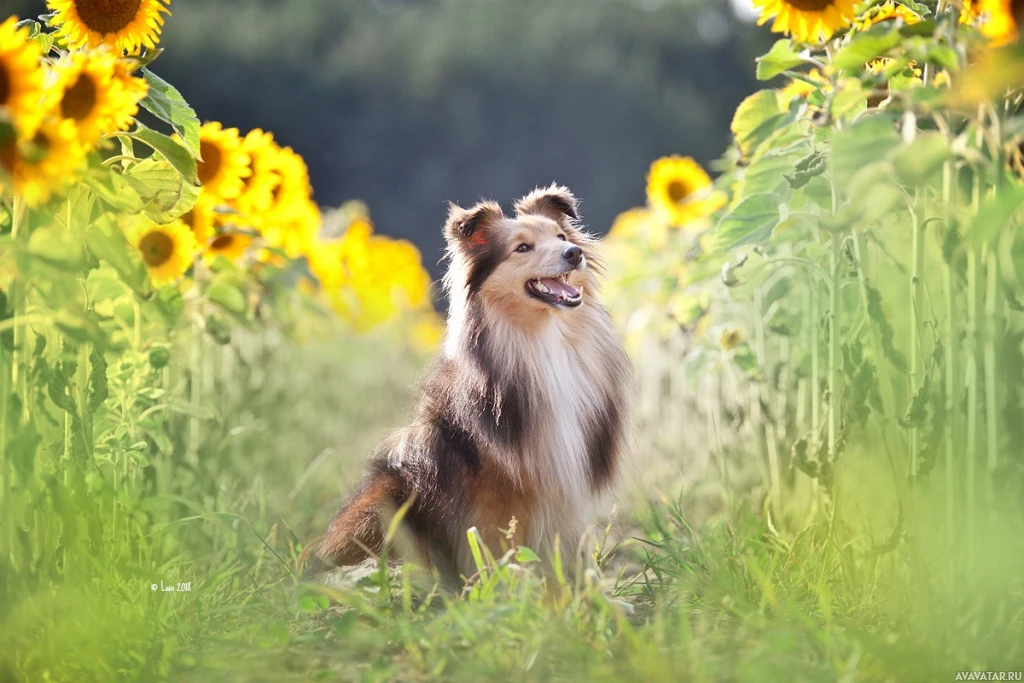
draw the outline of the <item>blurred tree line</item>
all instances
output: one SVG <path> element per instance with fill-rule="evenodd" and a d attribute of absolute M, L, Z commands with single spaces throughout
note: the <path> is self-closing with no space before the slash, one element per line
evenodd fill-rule
<path fill-rule="evenodd" d="M 448 200 L 467 202 L 490 196 L 504 203 L 538 185 L 555 181 L 569 185 L 581 198 L 589 229 L 603 233 L 620 210 L 642 203 L 647 164 L 658 156 L 680 152 L 707 163 L 725 149 L 732 110 L 754 87 L 752 58 L 766 50 L 769 34 L 738 20 L 725 0 L 224 0 L 173 0 L 162 44 L 166 51 L 153 68 L 178 87 L 203 118 L 220 120 L 230 127 L 269 129 L 308 159 L 318 201 L 327 207 L 355 197 L 367 201 L 380 232 L 412 239 L 423 249 L 425 262 L 436 274 L 442 246 L 440 231 Z M 44 0 L 5 0 L 4 5 L 23 17 L 45 12 Z"/>

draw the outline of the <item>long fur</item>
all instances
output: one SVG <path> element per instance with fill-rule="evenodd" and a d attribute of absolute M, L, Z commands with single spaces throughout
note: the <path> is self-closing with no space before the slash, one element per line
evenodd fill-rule
<path fill-rule="evenodd" d="M 506 217 L 497 203 L 482 202 L 467 210 L 452 204 L 445 228 L 450 264 L 444 281 L 450 304 L 447 336 L 442 352 L 428 372 L 413 421 L 378 445 L 363 483 L 336 515 L 323 537 L 312 546 L 314 571 L 361 562 L 382 552 L 387 511 L 407 506 L 403 520 L 421 559 L 451 586 L 474 571 L 466 540 L 466 529 L 476 526 L 487 544 L 498 551 L 514 525 L 511 541 L 550 554 L 558 537 L 564 557 L 570 557 L 615 480 L 627 446 L 629 363 L 607 313 L 597 299 L 598 244 L 578 225 L 578 202 L 567 189 L 554 185 L 533 191 L 515 203 L 516 216 Z M 578 308 L 558 309 L 530 298 L 523 289 L 528 278 L 546 276 L 567 243 L 581 247 L 587 267 L 568 274 L 585 299 Z M 516 239 L 534 244 L 528 255 L 515 252 Z"/>

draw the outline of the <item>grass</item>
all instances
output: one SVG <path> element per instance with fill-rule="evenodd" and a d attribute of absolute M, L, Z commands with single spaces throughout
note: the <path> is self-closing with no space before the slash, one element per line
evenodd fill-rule
<path fill-rule="evenodd" d="M 712 476 L 673 482 L 664 476 L 666 463 L 686 461 L 682 447 L 667 440 L 640 455 L 655 482 L 641 474 L 628 483 L 608 532 L 597 534 L 575 579 L 543 578 L 526 556 L 485 560 L 477 581 L 459 597 L 438 592 L 429 579 L 409 565 L 371 573 L 344 591 L 300 583 L 293 573 L 303 539 L 313 538 L 360 472 L 359 464 L 376 439 L 403 418 L 422 358 L 371 339 L 293 344 L 260 336 L 208 364 L 197 463 L 169 493 L 141 496 L 134 507 L 146 532 L 116 546 L 84 548 L 60 580 L 4 567 L 0 643 L 0 680 L 53 681 L 522 680 L 911 681 L 954 680 L 957 670 L 1022 670 L 1024 601 L 1019 501 L 1004 500 L 1006 510 L 991 509 L 976 559 L 965 557 L 931 520 L 942 514 L 926 484 L 919 493 L 918 532 L 912 544 L 891 536 L 897 517 L 882 469 L 866 446 L 848 454 L 836 523 L 765 519 L 762 490 L 733 490 L 725 497 Z M 179 415 L 168 433 L 188 433 L 190 415 Z M 187 593 L 151 589 L 163 585 L 192 582 Z M 742 451 L 728 456 L 731 469 L 743 471 Z"/>

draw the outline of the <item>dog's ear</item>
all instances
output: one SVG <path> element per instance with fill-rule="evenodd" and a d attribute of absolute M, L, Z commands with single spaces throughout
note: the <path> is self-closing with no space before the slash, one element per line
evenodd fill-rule
<path fill-rule="evenodd" d="M 494 224 L 505 218 L 504 214 L 500 206 L 496 202 L 488 201 L 483 201 L 467 209 L 461 207 L 454 203 L 450 203 L 448 217 L 445 224 L 444 231 L 445 238 L 451 243 L 464 244 L 472 246 L 481 246 L 488 243 L 491 237 L 490 231 Z"/>
<path fill-rule="evenodd" d="M 578 199 L 565 187 L 553 183 L 549 187 L 536 189 L 514 203 L 517 216 L 532 214 L 543 215 L 559 222 L 579 220 L 578 205 Z"/>

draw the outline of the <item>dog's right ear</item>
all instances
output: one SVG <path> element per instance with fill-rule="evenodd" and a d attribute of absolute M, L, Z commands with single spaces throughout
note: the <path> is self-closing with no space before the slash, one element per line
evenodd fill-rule
<path fill-rule="evenodd" d="M 505 218 L 503 211 L 498 203 L 491 201 L 484 201 L 478 203 L 469 209 L 465 209 L 453 203 L 449 203 L 449 213 L 444 229 L 445 238 L 451 243 L 463 244 L 473 247 L 480 247 L 486 245 L 491 239 L 490 231 L 494 224 Z"/>

